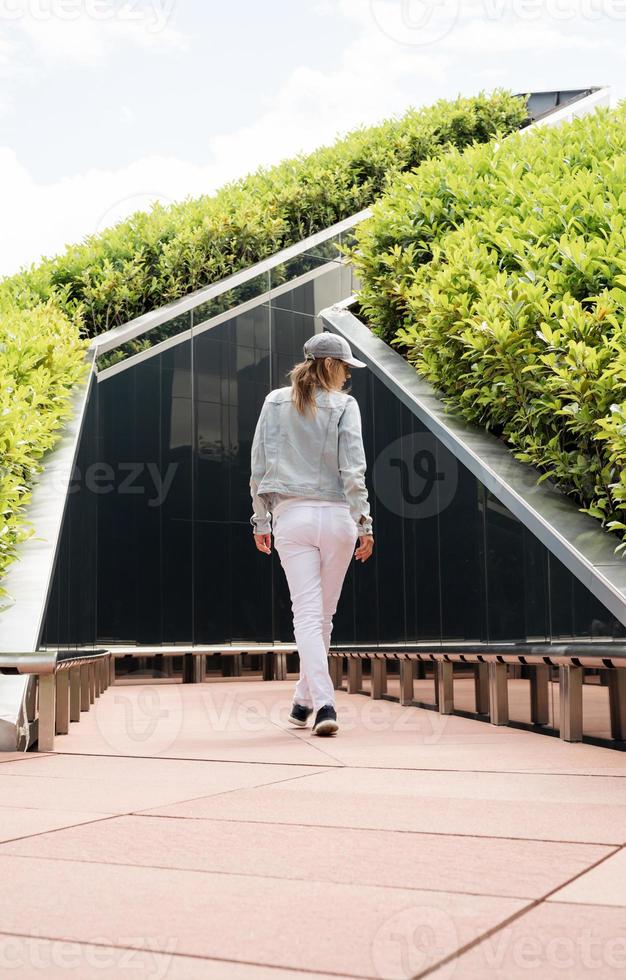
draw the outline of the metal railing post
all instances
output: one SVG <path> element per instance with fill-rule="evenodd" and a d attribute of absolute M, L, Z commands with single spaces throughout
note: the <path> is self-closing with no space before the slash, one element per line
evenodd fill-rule
<path fill-rule="evenodd" d="M 380 699 L 387 689 L 386 660 L 379 658 L 373 658 L 371 661 L 371 689 L 370 694 L 373 699 Z"/>
<path fill-rule="evenodd" d="M 489 679 L 488 664 L 484 663 L 478 663 L 474 665 L 474 679 L 475 711 L 479 714 L 489 714 Z"/>
<path fill-rule="evenodd" d="M 343 657 L 335 656 L 329 656 L 329 671 L 333 685 L 334 690 L 341 688 L 343 681 Z"/>
<path fill-rule="evenodd" d="M 546 665 L 537 665 L 530 668 L 531 672 L 530 679 L 530 696 L 531 718 L 531 723 L 544 725 L 549 723 L 549 682 L 550 668 Z"/>
<path fill-rule="evenodd" d="M 438 693 L 437 701 L 439 713 L 444 714 L 452 714 L 454 709 L 453 684 L 453 663 L 446 661 L 438 661 L 437 681 Z"/>
<path fill-rule="evenodd" d="M 348 694 L 355 694 L 361 691 L 363 687 L 362 674 L 362 661 L 358 658 L 348 657 L 347 678 Z"/>
<path fill-rule="evenodd" d="M 573 742 L 578 742 L 582 740 L 582 686 L 583 668 L 578 666 L 560 665 L 559 671 L 560 736 L 564 741 Z"/>
<path fill-rule="evenodd" d="M 72 667 L 69 671 L 70 699 L 70 722 L 76 722 L 80 721 L 81 704 L 80 667 Z"/>
<path fill-rule="evenodd" d="M 53 751 L 54 747 L 56 703 L 56 677 L 54 673 L 38 675 L 38 751 Z"/>
<path fill-rule="evenodd" d="M 626 739 L 626 669 L 622 668 L 607 670 L 608 679 L 611 733 L 613 738 L 621 741 Z"/>
<path fill-rule="evenodd" d="M 81 712 L 89 711 L 91 703 L 90 691 L 89 668 L 89 664 L 81 664 L 79 668 L 80 672 L 80 700 Z"/>
<path fill-rule="evenodd" d="M 56 675 L 56 707 L 55 730 L 56 734 L 65 734 L 69 733 L 70 707 L 69 671 L 65 670 L 61 670 Z"/>
<path fill-rule="evenodd" d="M 500 726 L 508 724 L 509 718 L 507 676 L 507 663 L 491 662 L 488 664 L 489 670 L 489 711 L 491 724 Z"/>
<path fill-rule="evenodd" d="M 412 703 L 414 696 L 414 662 L 409 659 L 403 659 L 399 661 L 400 673 L 400 705 L 408 705 Z"/>

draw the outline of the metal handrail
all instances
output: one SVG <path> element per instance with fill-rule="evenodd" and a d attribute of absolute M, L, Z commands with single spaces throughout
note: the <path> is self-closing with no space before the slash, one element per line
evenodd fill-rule
<path fill-rule="evenodd" d="M 508 663 L 532 666 L 541 665 L 554 666 L 569 665 L 596 668 L 626 668 L 626 644 L 622 641 L 611 641 L 604 638 L 598 641 L 547 642 L 541 643 L 530 641 L 526 643 L 434 643 L 426 641 L 413 644 L 396 644 L 390 649 L 383 646 L 339 644 L 330 648 L 329 657 L 345 657 L 361 659 L 402 659 L 426 661 L 443 661 L 453 663 Z"/>
<path fill-rule="evenodd" d="M 39 650 L 34 653 L 13 655 L 7 654 L 0 654 L 0 674 L 10 671 L 22 675 L 48 675 L 80 665 L 98 661 L 111 656 L 111 650 L 103 648 L 98 649 L 54 650 Z"/>

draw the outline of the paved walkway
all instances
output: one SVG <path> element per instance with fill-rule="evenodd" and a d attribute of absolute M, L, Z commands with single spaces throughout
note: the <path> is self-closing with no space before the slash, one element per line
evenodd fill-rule
<path fill-rule="evenodd" d="M 626 754 L 587 745 L 567 745 L 555 739 L 340 692 L 337 703 L 343 732 L 334 739 L 318 739 L 285 723 L 293 684 L 229 679 L 198 686 L 156 683 L 111 687 L 49 755 L 0 756 L 0 971 L 20 978 L 167 978 L 239 980 L 339 977 L 529 978 L 624 977 L 626 960 Z"/>

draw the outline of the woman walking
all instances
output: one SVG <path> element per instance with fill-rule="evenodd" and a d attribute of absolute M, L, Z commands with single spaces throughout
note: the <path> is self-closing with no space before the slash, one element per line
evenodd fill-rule
<path fill-rule="evenodd" d="M 366 367 L 365 363 L 354 358 L 347 340 L 328 332 L 312 336 L 304 345 L 305 360 L 295 365 L 289 373 L 291 385 L 272 391 L 266 396 L 256 427 L 251 454 L 250 487 L 254 514 L 251 519 L 257 549 L 270 555 L 271 531 L 289 587 L 293 612 L 294 634 L 300 659 L 300 674 L 289 719 L 297 727 L 306 727 L 309 716 L 315 711 L 313 734 L 328 736 L 338 732 L 334 690 L 327 666 L 333 618 L 353 551 L 356 559 L 364 562 L 371 556 L 374 542 L 365 476 L 366 464 L 358 402 L 341 388 L 350 376 L 349 367 Z"/>

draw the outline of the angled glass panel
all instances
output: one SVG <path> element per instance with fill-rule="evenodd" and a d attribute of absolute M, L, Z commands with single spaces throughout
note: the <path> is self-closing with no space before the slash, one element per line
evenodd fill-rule
<path fill-rule="evenodd" d="M 278 300 L 278 296 L 285 285 L 303 277 L 314 278 L 316 272 L 330 264 L 334 267 L 339 267 L 342 263 L 337 259 L 330 259 L 307 253 L 303 253 L 271 269 L 270 274 L 270 281 L 272 293 L 272 301 Z"/>
<path fill-rule="evenodd" d="M 176 316 L 131 340 L 97 357 L 97 364 L 98 370 L 103 370 L 153 348 L 165 341 L 175 337 L 191 328 L 192 321 L 190 312 Z"/>
<path fill-rule="evenodd" d="M 511 640 L 524 642 L 526 632 L 524 610 L 524 527 L 495 496 L 487 491 L 485 515 L 487 591 L 488 615 L 488 638 L 490 642 Z"/>
<path fill-rule="evenodd" d="M 308 246 L 303 254 L 327 261 L 342 261 L 341 244 L 342 236 L 339 234 L 321 242 L 316 245 Z"/>
<path fill-rule="evenodd" d="M 478 506 L 479 485 L 475 478 L 442 443 L 430 436 L 417 444 L 417 456 L 412 463 L 421 478 L 416 487 L 419 499 L 420 484 L 424 493 L 431 482 L 435 496 L 439 538 L 441 600 L 441 631 L 446 640 L 461 642 L 486 639 L 484 582 L 482 556 L 482 514 Z M 434 458 L 430 442 L 435 444 Z"/>
<path fill-rule="evenodd" d="M 234 310 L 242 304 L 260 297 L 270 289 L 270 277 L 268 272 L 264 272 L 249 280 L 234 286 L 196 306 L 193 310 L 193 324 L 194 329 L 223 313 Z"/>

